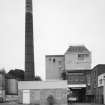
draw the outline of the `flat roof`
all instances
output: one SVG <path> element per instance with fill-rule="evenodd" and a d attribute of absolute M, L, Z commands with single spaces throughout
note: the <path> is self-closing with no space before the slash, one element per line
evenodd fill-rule
<path fill-rule="evenodd" d="M 46 55 L 46 57 L 64 57 L 64 55 Z"/>
<path fill-rule="evenodd" d="M 49 80 L 47 81 L 19 81 L 18 84 L 18 89 L 57 89 L 64 88 L 62 89 L 67 88 L 67 81 L 65 80 Z"/>

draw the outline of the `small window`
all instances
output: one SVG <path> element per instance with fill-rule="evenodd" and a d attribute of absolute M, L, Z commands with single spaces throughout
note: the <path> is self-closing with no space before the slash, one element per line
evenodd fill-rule
<path fill-rule="evenodd" d="M 49 58 L 49 61 L 51 61 L 51 58 Z"/>
<path fill-rule="evenodd" d="M 55 63 L 55 57 L 53 60 L 53 63 Z"/>
<path fill-rule="evenodd" d="M 102 79 L 99 80 L 100 85 L 102 85 Z"/>
<path fill-rule="evenodd" d="M 62 61 L 58 61 L 59 65 L 63 64 L 62 63 Z"/>
<path fill-rule="evenodd" d="M 84 60 L 84 58 L 83 54 L 78 54 L 78 60 Z"/>
<path fill-rule="evenodd" d="M 86 54 L 78 54 L 78 60 L 84 60 L 84 58 L 86 58 L 90 55 Z"/>

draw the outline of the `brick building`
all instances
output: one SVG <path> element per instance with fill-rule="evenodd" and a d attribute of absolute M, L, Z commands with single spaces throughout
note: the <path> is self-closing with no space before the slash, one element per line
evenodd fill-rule
<path fill-rule="evenodd" d="M 95 66 L 91 71 L 87 73 L 86 78 L 87 83 L 86 90 L 86 101 L 89 102 L 96 103 L 99 104 L 97 103 L 102 104 L 104 101 L 104 95 L 103 97 L 104 92 L 103 87 L 104 87 L 103 80 L 105 73 L 105 64 L 99 64 Z"/>
<path fill-rule="evenodd" d="M 91 89 L 90 87 L 91 91 L 91 92 L 93 96 L 93 102 L 98 103 L 103 103 L 103 86 L 100 86 L 98 81 L 100 80 L 97 78 L 101 78 L 99 76 L 104 74 L 105 72 L 105 64 L 99 64 L 97 65 L 92 69 L 91 74 Z"/>

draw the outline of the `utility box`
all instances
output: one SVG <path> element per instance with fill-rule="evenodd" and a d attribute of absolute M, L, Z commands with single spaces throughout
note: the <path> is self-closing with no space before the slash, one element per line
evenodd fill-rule
<path fill-rule="evenodd" d="M 26 104 L 31 104 L 46 105 L 50 104 L 51 101 L 53 101 L 53 104 L 66 105 L 67 105 L 67 81 L 63 81 L 65 80 L 61 81 L 22 81 L 18 82 L 18 91 L 19 99 L 19 103 Z"/>

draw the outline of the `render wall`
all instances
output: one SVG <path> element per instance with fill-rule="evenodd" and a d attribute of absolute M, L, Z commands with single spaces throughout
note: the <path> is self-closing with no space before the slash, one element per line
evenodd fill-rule
<path fill-rule="evenodd" d="M 91 67 L 91 57 L 90 53 L 82 53 L 78 52 L 74 53 L 76 52 L 70 53 L 71 52 L 65 54 L 65 70 L 79 70 L 90 69 Z M 82 58 L 78 58 L 78 54 L 88 54 L 89 56 Z"/>
<path fill-rule="evenodd" d="M 58 88 L 60 89 L 34 89 L 30 90 L 30 103 L 35 104 L 44 105 L 48 105 L 47 99 L 49 95 L 52 95 L 54 97 L 55 101 L 55 105 L 57 104 L 58 105 L 67 105 L 67 89 L 62 89 Z M 19 92 L 19 103 L 22 103 L 23 97 L 23 90 L 20 89 Z"/>
<path fill-rule="evenodd" d="M 47 56 L 46 57 L 46 80 L 61 80 L 62 78 L 61 79 L 61 74 L 64 69 L 64 56 L 63 55 L 59 56 L 61 55 L 55 56 L 57 55 L 53 56 L 49 56 L 51 55 Z"/>

